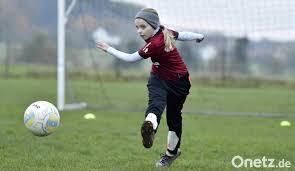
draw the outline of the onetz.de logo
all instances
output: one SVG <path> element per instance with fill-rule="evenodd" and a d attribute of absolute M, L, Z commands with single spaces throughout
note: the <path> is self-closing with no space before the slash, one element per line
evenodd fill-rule
<path fill-rule="evenodd" d="M 262 158 L 251 159 L 249 158 L 244 158 L 238 155 L 236 156 L 234 156 L 231 161 L 232 166 L 236 168 L 274 168 L 290 168 L 292 164 L 291 163 L 290 161 L 284 159 L 278 160 L 270 158 L 266 158 L 264 155 Z"/>

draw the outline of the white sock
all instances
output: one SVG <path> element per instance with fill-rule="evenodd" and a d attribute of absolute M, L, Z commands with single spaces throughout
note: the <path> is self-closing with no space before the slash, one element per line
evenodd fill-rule
<path fill-rule="evenodd" d="M 150 113 L 146 116 L 145 121 L 148 121 L 152 122 L 153 125 L 153 129 L 156 130 L 158 125 L 157 121 L 157 117 L 154 113 Z"/>
<path fill-rule="evenodd" d="M 168 151 L 166 151 L 166 155 L 171 156 L 175 156 L 172 154 Z"/>
<path fill-rule="evenodd" d="M 167 143 L 167 149 L 171 150 L 172 151 L 175 149 L 178 143 L 179 139 L 174 131 L 170 131 L 168 132 Z M 168 153 L 167 155 L 169 155 Z"/>
<path fill-rule="evenodd" d="M 175 156 L 172 154 L 168 151 L 166 151 L 166 155 L 171 156 Z M 180 149 L 178 149 L 177 152 L 178 154 L 180 151 Z"/>

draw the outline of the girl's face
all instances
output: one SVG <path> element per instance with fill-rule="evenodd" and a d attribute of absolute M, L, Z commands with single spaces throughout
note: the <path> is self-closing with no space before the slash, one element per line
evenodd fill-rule
<path fill-rule="evenodd" d="M 139 35 L 140 36 L 145 40 L 146 40 L 152 36 L 154 32 L 155 29 L 149 25 L 146 21 L 140 18 L 136 18 L 138 19 L 135 19 L 135 24 L 137 31 L 137 32 Z"/>

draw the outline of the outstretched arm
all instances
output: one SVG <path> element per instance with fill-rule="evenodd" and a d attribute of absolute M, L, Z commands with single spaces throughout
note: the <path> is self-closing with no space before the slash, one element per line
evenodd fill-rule
<path fill-rule="evenodd" d="M 112 47 L 105 43 L 97 42 L 96 45 L 96 47 L 116 57 L 127 62 L 133 62 L 138 61 L 144 59 L 139 55 L 138 51 L 134 53 L 130 54 L 122 52 Z"/>
<path fill-rule="evenodd" d="M 198 43 L 202 41 L 204 39 L 204 35 L 202 34 L 190 32 L 178 32 L 178 35 L 177 40 L 184 41 L 189 41 L 196 40 L 197 43 L 198 41 Z"/>

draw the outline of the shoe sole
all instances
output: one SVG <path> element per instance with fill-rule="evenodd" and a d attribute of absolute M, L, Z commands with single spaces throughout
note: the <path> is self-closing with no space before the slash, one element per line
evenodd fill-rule
<path fill-rule="evenodd" d="M 142 142 L 144 147 L 147 148 L 151 148 L 153 144 L 153 136 L 154 132 L 152 123 L 149 121 L 145 121 L 142 126 L 141 128 Z"/>

